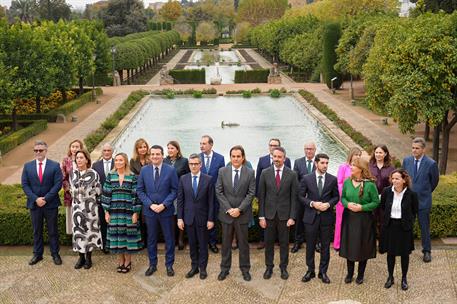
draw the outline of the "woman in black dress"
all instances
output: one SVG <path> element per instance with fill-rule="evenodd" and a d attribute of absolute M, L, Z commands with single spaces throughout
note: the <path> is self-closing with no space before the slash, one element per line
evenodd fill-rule
<path fill-rule="evenodd" d="M 179 143 L 176 141 L 170 141 L 167 145 L 167 150 L 168 156 L 164 159 L 164 163 L 174 166 L 177 172 L 178 178 L 185 174 L 189 173 L 190 171 L 187 158 L 183 157 Z M 178 231 L 178 250 L 184 250 L 184 231 L 176 228 L 178 226 L 175 226 L 175 231 Z M 175 217 L 177 210 L 177 199 L 174 203 L 175 207 Z M 177 223 L 177 220 L 174 221 Z"/>
<path fill-rule="evenodd" d="M 139 138 L 135 143 L 132 157 L 130 160 L 130 170 L 137 176 L 140 174 L 141 168 L 149 163 L 149 146 L 145 139 L 141 138 Z"/>
<path fill-rule="evenodd" d="M 418 201 L 416 193 L 411 190 L 411 180 L 406 170 L 402 169 L 397 169 L 392 172 L 390 176 L 392 185 L 384 189 L 381 198 L 380 208 L 384 211 L 384 220 L 380 248 L 381 253 L 387 252 L 388 278 L 385 284 L 385 288 L 390 288 L 394 283 L 394 279 L 393 275 L 396 256 L 401 256 L 402 279 L 401 286 L 402 290 L 408 290 L 407 275 L 409 264 L 409 256 L 414 247 L 413 224 L 418 211 Z"/>

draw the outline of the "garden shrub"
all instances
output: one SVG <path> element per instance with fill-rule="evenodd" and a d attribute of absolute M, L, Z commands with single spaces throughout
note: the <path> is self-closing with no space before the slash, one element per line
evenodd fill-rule
<path fill-rule="evenodd" d="M 200 69 L 178 70 L 172 70 L 168 73 L 174 78 L 174 83 L 181 84 L 205 84 L 206 80 L 205 79 L 205 69 Z"/>
<path fill-rule="evenodd" d="M 268 76 L 270 72 L 269 69 L 256 69 L 254 70 L 239 70 L 235 71 L 235 83 L 267 83 L 268 81 Z"/>
<path fill-rule="evenodd" d="M 26 141 L 30 138 L 34 136 L 47 129 L 47 120 L 37 120 L 32 123 L 28 126 L 17 131 L 9 134 L 0 140 L 0 151 L 2 155 L 3 155 Z"/>

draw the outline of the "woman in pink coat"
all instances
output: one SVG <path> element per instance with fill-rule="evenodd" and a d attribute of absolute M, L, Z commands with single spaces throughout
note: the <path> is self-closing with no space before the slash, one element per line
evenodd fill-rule
<path fill-rule="evenodd" d="M 360 149 L 355 147 L 349 151 L 347 159 L 345 163 L 339 166 L 337 175 L 338 187 L 340 197 L 340 201 L 336 204 L 336 220 L 335 225 L 334 240 L 333 244 L 334 250 L 339 251 L 340 247 L 341 231 L 341 226 L 344 208 L 341 202 L 341 198 L 343 185 L 345 180 L 351 176 L 351 165 L 354 160 L 360 158 L 362 153 Z"/>

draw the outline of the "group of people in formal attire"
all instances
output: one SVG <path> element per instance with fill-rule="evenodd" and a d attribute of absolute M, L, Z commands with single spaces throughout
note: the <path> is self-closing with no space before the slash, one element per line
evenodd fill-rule
<path fill-rule="evenodd" d="M 402 168 L 394 168 L 388 148 L 384 145 L 375 145 L 371 158 L 366 160 L 359 148 L 350 149 L 346 162 L 339 167 L 337 176 L 327 173 L 330 157 L 324 153 L 316 153 L 316 145 L 312 142 L 304 144 L 304 157 L 295 160 L 293 169 L 279 138 L 269 140 L 269 154 L 259 158 L 256 172 L 247 160 L 244 148 L 237 144 L 230 149 L 230 162 L 226 164 L 223 156 L 213 150 L 214 140 L 208 135 L 203 135 L 200 142 L 200 153 L 184 157 L 178 142 L 170 141 L 167 145 L 167 157 L 161 145 L 149 145 L 145 139 L 137 139 L 131 159 L 123 152 L 114 154 L 111 144 L 104 144 L 101 159 L 93 163 L 82 141 L 76 139 L 70 143 L 67 154 L 60 164 L 47 158 L 47 143 L 38 140 L 34 146 L 35 159 L 25 164 L 22 175 L 22 183 L 33 225 L 33 257 L 28 264 L 33 265 L 43 260 L 43 223 L 46 219 L 52 258 L 56 265 L 63 264 L 59 252 L 59 237 L 57 225 L 58 209 L 60 202 L 59 191 L 63 188 L 67 233 L 72 235 L 73 250 L 79 255 L 74 267 L 88 269 L 92 267 L 92 253 L 96 248 L 119 255 L 116 272 L 127 273 L 132 269 L 132 255 L 146 246 L 150 263 L 144 275 L 151 276 L 156 272 L 158 262 L 157 245 L 161 231 L 165 244 L 165 267 L 168 276 L 174 276 L 175 244 L 177 240 L 179 250 L 184 249 L 184 230 L 189 242 L 191 266 L 186 279 L 199 274 L 200 279 L 206 279 L 209 251 L 218 253 L 216 227 L 220 227 L 222 232 L 220 272 L 217 279 L 223 281 L 230 274 L 233 248 L 239 249 L 239 267 L 245 281 L 251 281 L 250 247 L 248 241 L 248 230 L 254 221 L 252 203 L 256 196 L 259 205 L 258 224 L 262 230 L 259 248 L 265 248 L 265 271 L 262 277 L 267 280 L 273 277 L 275 242 L 279 240 L 280 278 L 288 280 L 289 249 L 290 229 L 294 227 L 294 243 L 290 252 L 297 253 L 306 241 L 306 260 L 307 270 L 301 281 L 308 282 L 317 276 L 323 283 L 331 283 L 328 274 L 332 236 L 334 250 L 347 260 L 347 272 L 344 282 L 350 284 L 353 280 L 356 261 L 358 266 L 355 282 L 362 285 L 368 260 L 376 257 L 377 251 L 387 254 L 388 278 L 384 286 L 389 289 L 394 283 L 393 275 L 396 256 L 400 256 L 402 274 L 401 289 L 408 289 L 407 276 L 410 254 L 414 248 L 413 224 L 417 215 L 419 221 L 424 262 L 431 262 L 430 225 L 431 194 L 438 184 L 439 176 L 436 162 L 425 155 L 426 142 L 422 137 L 412 141 L 412 155 L 404 158 Z M 315 251 L 320 252 L 320 262 L 316 271 Z"/>

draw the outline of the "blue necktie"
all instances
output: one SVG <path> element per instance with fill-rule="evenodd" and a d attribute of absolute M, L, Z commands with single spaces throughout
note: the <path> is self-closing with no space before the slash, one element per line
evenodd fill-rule
<path fill-rule="evenodd" d="M 196 198 L 197 194 L 198 185 L 197 182 L 197 176 L 193 176 L 192 188 L 193 188 L 194 195 Z"/>
<path fill-rule="evenodd" d="M 417 175 L 418 169 L 418 162 L 420 162 L 416 159 L 415 158 L 414 167 L 414 177 L 418 176 Z"/>
<path fill-rule="evenodd" d="M 239 173 L 238 175 L 239 170 L 237 169 L 235 169 L 235 174 L 233 183 L 233 187 L 235 191 L 237 190 L 239 182 Z"/>
<path fill-rule="evenodd" d="M 157 188 L 159 181 L 159 168 L 157 167 L 155 167 L 154 185 Z"/>

